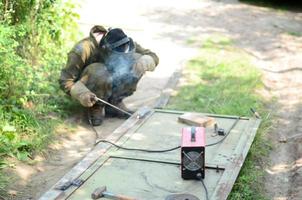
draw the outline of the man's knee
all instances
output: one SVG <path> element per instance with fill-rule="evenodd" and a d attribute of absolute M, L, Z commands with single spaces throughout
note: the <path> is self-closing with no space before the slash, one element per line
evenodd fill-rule
<path fill-rule="evenodd" d="M 111 95 L 112 85 L 112 77 L 110 73 L 107 70 L 104 64 L 100 63 L 94 63 L 87 66 L 81 75 L 81 80 L 86 86 L 89 89 L 101 98 L 109 97 Z"/>

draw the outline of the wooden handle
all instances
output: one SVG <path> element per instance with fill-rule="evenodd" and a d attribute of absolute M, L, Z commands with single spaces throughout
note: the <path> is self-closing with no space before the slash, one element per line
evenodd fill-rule
<path fill-rule="evenodd" d="M 119 200 L 137 200 L 137 199 L 130 197 L 122 195 L 116 195 L 116 198 Z"/>

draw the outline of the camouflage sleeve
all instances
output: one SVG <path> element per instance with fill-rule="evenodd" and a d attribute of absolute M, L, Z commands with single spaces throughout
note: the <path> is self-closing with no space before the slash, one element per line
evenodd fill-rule
<path fill-rule="evenodd" d="M 148 49 L 145 49 L 142 47 L 137 43 L 135 43 L 136 49 L 136 53 L 138 53 L 144 55 L 150 55 L 153 59 L 156 65 L 157 66 L 159 62 L 159 58 L 158 57 L 155 53 Z"/>
<path fill-rule="evenodd" d="M 61 88 L 65 93 L 70 94 L 70 90 L 71 88 L 74 84 L 80 77 L 81 73 L 82 72 L 84 68 L 90 53 L 89 48 L 85 49 L 82 47 L 85 47 L 85 43 L 78 43 L 69 53 L 67 62 L 65 68 L 62 69 L 60 78 L 59 79 L 59 83 Z"/>

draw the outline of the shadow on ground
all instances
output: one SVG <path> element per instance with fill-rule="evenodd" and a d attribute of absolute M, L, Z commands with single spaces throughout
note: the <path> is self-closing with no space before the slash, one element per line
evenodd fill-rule
<path fill-rule="evenodd" d="M 240 2 L 261 7 L 267 7 L 275 9 L 280 9 L 280 10 L 296 12 L 301 12 L 302 10 L 302 3 L 298 1 L 294 0 L 289 0 L 285 1 L 283 0 L 239 0 Z"/>
<path fill-rule="evenodd" d="M 201 40 L 204 35 L 216 33 L 226 35 L 233 39 L 238 45 L 255 57 L 264 60 L 271 60 L 280 56 L 280 51 L 286 50 L 289 53 L 295 53 L 297 47 L 294 45 L 288 46 L 286 40 L 291 37 L 302 37 L 297 36 L 302 30 L 302 15 L 297 15 L 293 13 L 287 13 L 279 12 L 263 8 L 251 7 L 250 6 L 237 3 L 225 3 L 221 2 L 213 4 L 209 4 L 199 8 L 192 8 L 184 10 L 177 9 L 158 9 L 145 14 L 143 16 L 149 16 L 150 21 L 156 21 L 163 26 L 167 26 L 171 27 L 159 35 L 162 37 L 170 38 L 176 42 L 181 43 L 187 43 L 189 39 Z"/>

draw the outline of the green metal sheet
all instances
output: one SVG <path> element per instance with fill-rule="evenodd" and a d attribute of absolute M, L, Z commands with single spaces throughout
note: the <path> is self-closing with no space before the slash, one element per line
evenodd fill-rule
<path fill-rule="evenodd" d="M 106 150 L 102 151 L 102 155 L 97 158 L 87 169 L 85 169 L 79 178 L 86 180 L 84 184 L 78 188 L 73 186 L 60 195 L 61 199 L 68 199 L 79 200 L 90 199 L 91 194 L 95 188 L 106 185 L 108 190 L 114 193 L 132 196 L 138 199 L 147 200 L 164 200 L 167 195 L 177 193 L 189 193 L 194 195 L 201 199 L 205 199 L 205 194 L 204 189 L 200 181 L 186 181 L 181 179 L 179 166 L 180 160 L 180 150 L 163 153 L 150 153 L 134 151 L 128 151 L 112 147 L 106 146 Z M 235 181 L 256 133 L 258 127 L 260 123 L 260 119 L 241 118 L 231 131 L 224 141 L 214 146 L 206 147 L 206 175 L 204 182 L 209 192 L 210 199 L 226 199 Z M 155 110 L 148 115 L 144 120 L 139 120 L 131 124 L 120 137 L 116 138 L 116 143 L 125 147 L 158 150 L 171 148 L 180 145 L 181 129 L 188 125 L 178 122 L 178 116 L 184 112 L 176 111 Z M 236 120 L 236 116 L 210 115 L 215 118 L 219 126 L 227 130 L 231 128 Z M 206 143 L 209 144 L 221 140 L 222 136 L 215 136 L 213 128 L 206 128 Z"/>
<path fill-rule="evenodd" d="M 182 193 L 189 192 L 194 194 L 197 196 L 203 196 L 202 182 L 190 181 L 184 181 L 178 176 L 179 172 L 179 168 L 177 165 L 133 160 L 114 158 L 109 158 L 104 164 L 91 178 L 68 199 L 77 200 L 89 199 L 90 194 L 99 186 L 106 185 L 108 190 L 113 193 L 135 197 L 138 199 L 144 199 L 163 200 L 164 197 L 172 193 Z M 206 180 L 211 185 L 217 185 L 221 176 L 222 172 L 218 172 L 218 175 L 215 170 L 208 170 Z M 215 187 L 208 187 L 209 192 L 213 193 Z"/>

